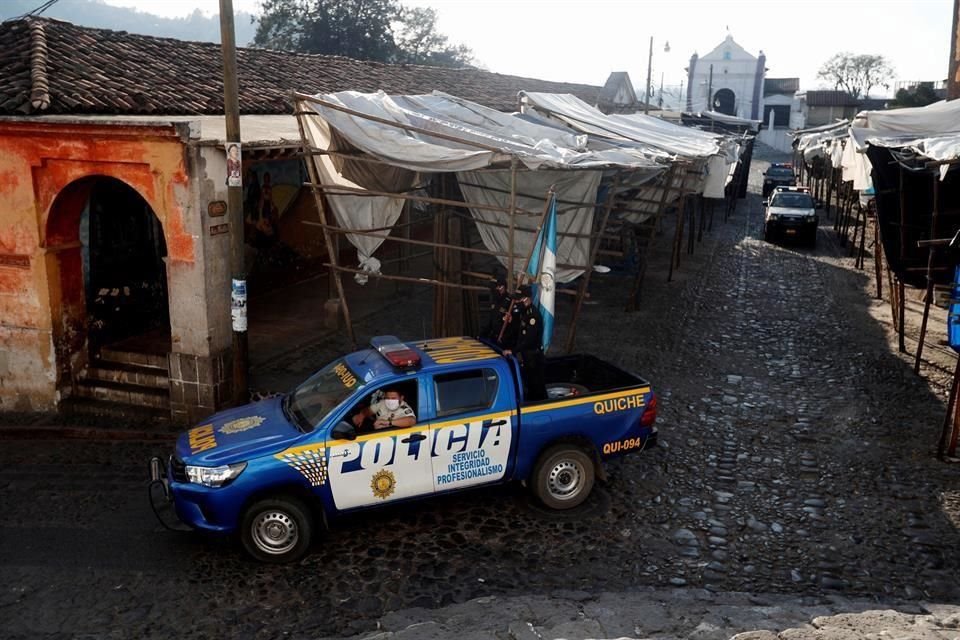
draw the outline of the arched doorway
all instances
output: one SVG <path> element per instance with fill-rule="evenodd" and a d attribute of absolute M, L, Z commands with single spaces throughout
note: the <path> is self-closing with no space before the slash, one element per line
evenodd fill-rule
<path fill-rule="evenodd" d="M 57 356 L 58 389 L 100 399 L 138 402 L 123 385 L 144 378 L 144 373 L 165 374 L 167 355 L 171 346 L 165 258 L 167 251 L 162 227 L 151 207 L 137 191 L 121 180 L 99 175 L 77 179 L 58 193 L 50 209 L 46 227 L 47 250 L 53 257 L 51 279 L 54 342 Z M 144 358 L 115 358 L 106 366 L 102 362 L 110 351 L 143 352 Z M 159 375 L 154 375 L 155 387 L 163 387 Z M 149 367 L 157 371 L 144 372 L 135 367 Z"/>
<path fill-rule="evenodd" d="M 715 91 L 713 99 L 712 110 L 721 113 L 733 116 L 736 115 L 735 95 L 733 91 L 726 88 Z"/>
<path fill-rule="evenodd" d="M 166 246 L 160 222 L 148 204 L 135 190 L 117 179 L 101 178 L 93 184 L 86 209 L 81 219 L 81 242 L 84 246 L 84 275 L 91 350 L 95 350 L 135 336 L 159 332 L 169 334 L 169 321 L 165 264 Z"/>

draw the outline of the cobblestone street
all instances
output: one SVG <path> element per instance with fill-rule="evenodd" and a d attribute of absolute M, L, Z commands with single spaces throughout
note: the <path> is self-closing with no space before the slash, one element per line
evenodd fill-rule
<path fill-rule="evenodd" d="M 957 553 L 960 543 L 960 478 L 955 467 L 935 459 L 951 363 L 934 328 L 929 338 L 922 378 L 912 374 L 912 361 L 894 351 L 887 307 L 873 299 L 872 262 L 858 272 L 822 213 L 818 249 L 771 245 L 762 240 L 762 208 L 757 181 L 766 161 L 754 159 L 751 193 L 726 223 L 718 206 L 712 229 L 667 285 L 665 268 L 672 230 L 660 237 L 639 313 L 622 312 L 623 279 L 595 277 L 578 329 L 577 351 L 595 354 L 651 380 L 660 397 L 660 447 L 609 465 L 609 479 L 582 508 L 557 514 L 538 506 L 521 485 L 475 491 L 337 521 L 304 561 L 292 566 L 260 566 L 244 558 L 237 545 L 164 530 L 155 522 L 146 498 L 146 459 L 167 452 L 167 443 L 3 439 L 0 449 L 0 499 L 5 517 L 0 527 L 0 636 L 5 638 L 66 637 L 316 638 L 370 633 L 386 612 L 457 605 L 477 598 L 560 597 L 582 602 L 601 592 L 675 594 L 682 608 L 696 594 L 750 593 L 755 604 L 818 606 L 838 597 L 883 603 L 960 602 Z M 296 376 L 307 373 L 349 346 L 343 337 L 280 358 L 267 368 Z M 646 620 L 609 617 L 591 637 L 675 637 L 651 611 Z M 390 317 L 373 316 L 358 323 L 359 336 L 395 332 Z M 696 638 L 721 638 L 746 629 L 754 620 L 740 619 Z M 515 617 L 504 609 L 500 637 L 531 638 L 507 627 Z M 404 325 L 419 327 L 419 305 L 407 305 Z"/>

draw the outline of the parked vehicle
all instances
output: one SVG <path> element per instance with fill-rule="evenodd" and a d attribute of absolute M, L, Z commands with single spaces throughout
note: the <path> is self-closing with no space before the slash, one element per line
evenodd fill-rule
<path fill-rule="evenodd" d="M 778 187 L 773 192 L 770 198 L 766 201 L 764 239 L 769 242 L 790 238 L 794 238 L 812 247 L 816 246 L 818 219 L 814 201 L 807 187 Z"/>
<path fill-rule="evenodd" d="M 767 197 L 776 187 L 783 186 L 794 186 L 796 183 L 796 176 L 793 167 L 791 163 L 772 163 L 763 175 L 764 178 L 762 190 L 762 197 Z"/>
<path fill-rule="evenodd" d="M 295 561 L 307 552 L 316 527 L 341 513 L 480 486 L 523 480 L 544 505 L 554 509 L 572 509 L 589 497 L 597 475 L 603 477 L 602 461 L 628 453 L 639 452 L 656 443 L 656 397 L 647 381 L 588 354 L 546 358 L 547 401 L 526 402 L 517 360 L 487 343 L 470 338 L 448 338 L 405 343 L 389 336 L 374 338 L 371 347 L 334 360 L 287 395 L 222 412 L 179 436 L 173 453 L 166 461 L 151 459 L 151 476 L 182 522 L 196 530 L 226 534 L 238 533 L 247 553 L 265 562 Z M 373 430 L 354 419 L 388 390 L 402 397 L 416 415 L 413 426 Z"/>

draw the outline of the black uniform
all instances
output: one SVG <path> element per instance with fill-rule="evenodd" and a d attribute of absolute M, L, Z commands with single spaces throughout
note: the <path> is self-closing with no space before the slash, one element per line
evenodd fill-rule
<path fill-rule="evenodd" d="M 505 290 L 502 294 L 493 289 L 491 293 L 491 299 L 487 324 L 482 335 L 490 340 L 497 341 L 503 326 L 503 317 L 510 311 L 512 300 L 509 294 Z M 505 342 L 501 344 L 510 344 Z"/>
<path fill-rule="evenodd" d="M 514 350 L 520 361 L 527 401 L 533 401 L 547 399 L 544 374 L 545 363 L 542 349 L 543 323 L 541 312 L 534 305 L 526 306 L 521 305 L 520 320 Z"/>

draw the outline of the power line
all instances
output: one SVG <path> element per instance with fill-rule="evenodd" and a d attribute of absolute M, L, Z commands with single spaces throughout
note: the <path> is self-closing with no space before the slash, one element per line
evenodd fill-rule
<path fill-rule="evenodd" d="M 28 17 L 33 16 L 39 16 L 47 10 L 56 4 L 60 0 L 47 0 L 32 10 L 14 19 L 17 20 Z"/>

